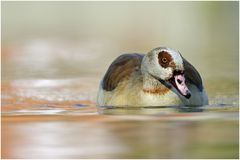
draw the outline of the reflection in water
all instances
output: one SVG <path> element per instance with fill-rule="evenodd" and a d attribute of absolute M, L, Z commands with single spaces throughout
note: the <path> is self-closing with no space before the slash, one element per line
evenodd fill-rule
<path fill-rule="evenodd" d="M 165 114 L 169 113 L 170 114 L 178 112 L 202 112 L 208 108 L 205 106 L 158 106 L 140 107 L 134 107 L 129 106 L 125 107 L 117 106 L 98 106 L 98 113 L 101 114 L 108 114 L 112 115 L 123 114 L 141 114 L 145 115 L 150 114 L 154 114 L 158 115 L 161 114 Z"/>
<path fill-rule="evenodd" d="M 179 107 L 178 110 L 180 112 L 202 112 L 207 108 L 205 108 L 201 106 L 181 106 L 183 107 Z"/>
<path fill-rule="evenodd" d="M 57 120 L 40 121 L 33 117 L 25 121 L 19 122 L 8 120 L 4 116 L 2 126 L 4 132 L 2 133 L 3 139 L 3 149 L 2 154 L 4 158 L 94 158 L 182 158 L 237 158 L 238 154 L 238 143 L 236 140 L 238 137 L 238 125 L 237 121 L 233 120 L 222 121 L 220 117 L 211 119 L 204 119 L 200 120 L 195 119 L 189 120 L 186 118 L 179 119 L 169 118 L 168 120 L 155 117 L 147 118 L 137 116 L 116 116 L 107 118 L 102 117 L 96 121 L 92 121 L 90 117 L 78 116 L 74 119 L 65 117 L 63 121 L 61 119 Z M 237 114 L 230 114 L 236 118 Z M 40 118 L 43 120 L 49 117 L 45 117 Z"/>
<path fill-rule="evenodd" d="M 31 122 L 27 124 L 16 124 L 18 125 L 11 124 L 7 126 L 4 126 L 5 133 L 10 132 L 15 133 L 14 137 L 12 137 L 5 135 L 7 139 L 14 139 L 23 138 L 20 142 L 10 141 L 8 149 L 11 149 L 11 158 L 86 158 L 104 155 L 108 158 L 108 153 L 115 154 L 116 152 L 121 153 L 126 149 L 121 146 L 121 142 L 114 138 L 108 130 L 104 128 L 97 127 L 91 123 L 85 122 L 86 123 L 72 122 L 50 122 L 40 123 L 42 122 L 32 123 Z M 26 134 L 30 135 L 32 136 L 26 136 Z"/>

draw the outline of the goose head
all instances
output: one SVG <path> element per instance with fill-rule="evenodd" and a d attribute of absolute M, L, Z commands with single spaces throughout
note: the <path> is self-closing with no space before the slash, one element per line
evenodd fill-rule
<path fill-rule="evenodd" d="M 141 67 L 141 71 L 148 74 L 159 81 L 164 85 L 172 90 L 178 94 L 179 94 L 189 99 L 191 96 L 190 90 L 188 88 L 185 82 L 184 68 L 183 59 L 180 53 L 177 51 L 173 49 L 165 47 L 160 47 L 152 50 L 145 56 L 144 56 Z"/>

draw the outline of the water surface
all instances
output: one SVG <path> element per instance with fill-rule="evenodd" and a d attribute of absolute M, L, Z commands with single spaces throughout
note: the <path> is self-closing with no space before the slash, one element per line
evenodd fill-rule
<path fill-rule="evenodd" d="M 131 107 L 127 108 L 123 107 L 96 107 L 93 100 L 97 89 L 91 85 L 97 80 L 94 78 L 78 78 L 80 79 L 30 80 L 18 80 L 2 83 L 2 154 L 3 158 L 223 158 L 238 158 L 238 98 L 228 96 L 232 101 L 225 101 L 224 105 L 222 101 L 218 101 L 221 97 L 210 99 L 210 105 L 196 108 L 180 107 L 147 107 L 141 108 Z"/>

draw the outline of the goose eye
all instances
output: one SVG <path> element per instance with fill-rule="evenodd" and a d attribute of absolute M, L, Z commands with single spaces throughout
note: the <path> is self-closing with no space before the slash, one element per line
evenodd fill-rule
<path fill-rule="evenodd" d="M 162 58 L 162 62 L 164 63 L 167 63 L 167 58 Z"/>

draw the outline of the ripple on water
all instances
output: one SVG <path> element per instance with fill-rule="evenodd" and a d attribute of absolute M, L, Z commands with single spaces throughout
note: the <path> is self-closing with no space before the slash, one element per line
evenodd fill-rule
<path fill-rule="evenodd" d="M 122 107 L 104 106 L 96 107 L 94 103 L 97 92 L 97 79 L 93 78 L 79 78 L 77 79 L 62 79 L 48 80 L 44 79 L 30 80 L 16 80 L 3 84 L 2 109 L 2 115 L 67 115 L 71 114 L 76 115 L 94 114 L 109 115 L 151 115 L 155 116 L 174 115 L 183 115 L 186 113 L 193 114 L 195 111 L 197 115 L 212 114 L 212 112 L 237 112 L 239 102 L 237 94 L 229 96 L 225 95 L 210 97 L 210 103 L 208 106 L 196 107 L 192 107 L 184 106 L 180 107 L 174 106 L 150 107 Z"/>

